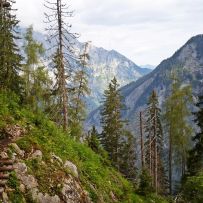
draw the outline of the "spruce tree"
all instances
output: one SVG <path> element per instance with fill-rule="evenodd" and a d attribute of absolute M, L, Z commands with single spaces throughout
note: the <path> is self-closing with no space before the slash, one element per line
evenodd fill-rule
<path fill-rule="evenodd" d="M 119 154 L 120 140 L 122 135 L 123 123 L 124 122 L 121 118 L 121 112 L 123 108 L 122 99 L 120 92 L 118 88 L 119 86 L 115 77 L 111 80 L 107 90 L 106 89 L 104 93 L 104 97 L 103 106 L 101 112 L 101 118 L 102 130 L 103 128 L 101 135 L 102 140 L 101 141 L 105 150 L 108 152 L 110 160 L 112 160 L 113 165 L 117 168 L 119 169 Z"/>
<path fill-rule="evenodd" d="M 122 137 L 120 142 L 119 159 L 119 170 L 124 174 L 126 178 L 135 184 L 136 184 L 137 175 L 137 171 L 136 162 L 137 158 L 136 149 L 137 149 L 136 144 L 136 140 L 132 133 L 130 131 L 124 130 L 122 134 Z"/>
<path fill-rule="evenodd" d="M 138 193 L 144 196 L 149 195 L 149 194 L 154 192 L 154 188 L 152 186 L 152 178 L 149 173 L 150 172 L 146 169 L 143 169 L 141 174 L 140 177 L 140 181 L 138 191 Z"/>
<path fill-rule="evenodd" d="M 21 62 L 22 58 L 20 54 L 19 55 L 19 50 L 16 44 L 16 40 L 18 39 L 18 34 L 16 30 L 19 21 L 16 19 L 16 15 L 14 13 L 14 9 L 12 9 L 14 1 L 10 0 L 6 0 L 8 1 L 0 1 L 0 89 L 8 91 L 9 90 L 13 91 L 19 94 L 21 87 L 22 82 L 20 76 L 19 77 L 19 72 L 21 68 Z"/>
<path fill-rule="evenodd" d="M 84 50 L 82 50 L 82 54 L 80 56 L 79 65 L 78 70 L 74 73 L 73 80 L 71 84 L 72 86 L 72 90 L 70 96 L 69 108 L 70 120 L 70 124 L 71 130 L 73 135 L 78 139 L 81 137 L 83 125 L 83 121 L 85 120 L 86 110 L 86 108 L 85 97 L 90 94 L 90 90 L 88 86 L 87 66 L 88 64 L 89 57 L 88 52 L 89 44 L 88 42 L 84 44 Z"/>
<path fill-rule="evenodd" d="M 156 91 L 153 91 L 149 98 L 148 106 L 147 107 L 146 117 L 147 127 L 145 128 L 146 138 L 145 145 L 146 151 L 145 149 L 146 155 L 145 153 L 146 161 L 145 159 L 146 164 L 146 168 L 148 169 L 153 181 L 153 188 L 154 186 L 156 192 L 161 192 L 159 191 L 163 189 L 163 178 L 165 177 L 162 159 L 163 159 L 162 155 L 163 147 L 163 136 L 161 120 L 161 110 L 159 107 L 158 97 Z"/>
<path fill-rule="evenodd" d="M 199 100 L 197 104 L 196 105 L 198 109 L 198 111 L 194 113 L 195 117 L 195 122 L 198 127 L 198 133 L 193 137 L 193 141 L 195 144 L 192 150 L 189 151 L 188 166 L 188 175 L 192 176 L 195 175 L 203 169 L 203 96 L 199 96 Z"/>
<path fill-rule="evenodd" d="M 88 132 L 88 136 L 87 139 L 88 145 L 94 152 L 99 153 L 101 148 L 99 138 L 99 134 L 94 125 L 91 130 Z"/>

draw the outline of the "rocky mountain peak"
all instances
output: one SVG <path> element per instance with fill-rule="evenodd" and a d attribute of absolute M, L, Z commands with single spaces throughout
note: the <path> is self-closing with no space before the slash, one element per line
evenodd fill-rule
<path fill-rule="evenodd" d="M 151 71 L 151 69 L 141 68 L 134 63 L 134 62 L 130 60 L 126 57 L 118 52 L 114 50 L 107 50 L 101 47 L 97 47 L 91 44 L 89 51 L 90 61 L 89 59 L 87 72 L 89 77 L 89 86 L 91 91 L 91 95 L 86 98 L 88 111 L 93 110 L 99 106 L 102 99 L 102 95 L 108 84 L 114 76 L 116 77 L 121 87 L 131 82 L 136 80 Z M 46 40 L 46 36 L 42 33 L 38 32 L 34 32 L 34 38 L 40 42 L 43 43 L 46 48 L 50 46 Z M 84 43 L 80 42 L 76 39 L 75 44 L 76 53 L 82 52 Z M 26 28 L 20 28 L 20 32 L 24 34 L 26 32 Z M 23 45 L 23 40 L 18 42 L 20 47 L 24 46 Z M 72 64 L 76 64 L 73 61 Z"/>

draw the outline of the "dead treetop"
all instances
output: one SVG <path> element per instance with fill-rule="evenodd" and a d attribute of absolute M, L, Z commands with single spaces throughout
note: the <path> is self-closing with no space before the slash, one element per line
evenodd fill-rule
<path fill-rule="evenodd" d="M 2 0 L 0 0 L 0 7 L 3 8 L 1 7 L 6 8 L 10 7 L 10 3 Z"/>

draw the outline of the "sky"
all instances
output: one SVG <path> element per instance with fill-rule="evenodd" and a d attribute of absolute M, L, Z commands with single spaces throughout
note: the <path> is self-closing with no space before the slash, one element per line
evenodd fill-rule
<path fill-rule="evenodd" d="M 156 66 L 163 60 L 169 57 L 186 42 L 190 38 L 198 34 L 203 34 L 203 0 L 63 0 L 70 6 L 70 10 L 74 10 L 74 17 L 69 19 L 72 24 L 72 31 L 80 34 L 79 41 L 92 41 L 93 45 L 110 50 L 114 49 L 127 57 L 139 65 L 150 64 Z M 35 30 L 44 32 L 45 25 L 43 22 L 45 9 L 43 5 L 44 0 L 16 0 L 17 16 L 20 21 L 20 25 L 25 26 L 33 25 Z"/>

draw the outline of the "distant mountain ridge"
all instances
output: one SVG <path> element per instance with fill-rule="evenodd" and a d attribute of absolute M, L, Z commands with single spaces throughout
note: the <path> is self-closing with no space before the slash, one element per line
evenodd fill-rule
<path fill-rule="evenodd" d="M 140 65 L 141 68 L 152 69 L 152 70 L 156 68 L 156 66 L 148 64 L 144 65 Z"/>
<path fill-rule="evenodd" d="M 89 78 L 88 78 L 90 90 L 91 90 L 91 95 L 86 98 L 87 108 L 89 112 L 95 109 L 99 106 L 102 99 L 103 93 L 110 81 L 115 77 L 116 77 L 121 87 L 133 81 L 135 81 L 139 78 L 148 73 L 152 70 L 147 68 L 142 68 L 138 66 L 133 62 L 126 57 L 114 50 L 109 51 L 103 48 L 99 48 L 93 45 L 91 45 L 89 52 L 90 60 L 88 63 L 88 67 L 87 71 Z M 44 44 L 45 48 L 47 48 L 50 46 L 46 40 L 46 36 L 38 31 L 33 33 L 35 39 Z M 84 43 L 77 41 L 76 40 L 75 46 L 78 53 L 82 48 Z M 25 33 L 26 29 L 24 28 L 20 28 L 20 33 Z M 23 42 L 22 39 L 19 43 L 19 46 L 23 47 Z"/>
<path fill-rule="evenodd" d="M 133 122 L 136 112 L 146 104 L 149 96 L 153 90 L 156 90 L 158 94 L 161 105 L 163 101 L 170 92 L 171 79 L 170 76 L 173 71 L 177 72 L 179 78 L 182 83 L 192 85 L 193 93 L 196 94 L 203 93 L 203 35 L 198 35 L 193 37 L 183 46 L 179 50 L 174 53 L 172 57 L 162 61 L 153 71 L 134 82 L 131 83 L 121 88 L 121 92 L 124 97 L 124 102 L 127 109 L 124 115 L 130 122 L 130 123 L 133 128 Z M 99 108 L 90 114 L 86 122 L 86 126 L 94 125 L 99 126 Z"/>

